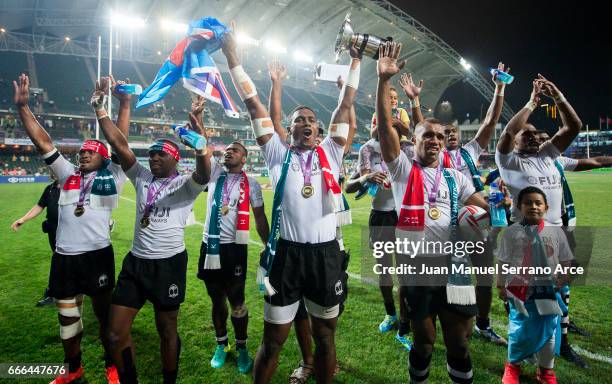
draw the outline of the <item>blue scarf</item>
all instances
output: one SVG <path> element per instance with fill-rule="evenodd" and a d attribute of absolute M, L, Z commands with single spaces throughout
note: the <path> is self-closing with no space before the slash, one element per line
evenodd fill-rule
<path fill-rule="evenodd" d="M 568 183 L 564 173 L 563 167 L 558 160 L 554 161 L 555 166 L 560 174 L 563 192 L 563 201 L 565 209 L 565 213 L 567 216 L 568 222 L 567 226 L 574 227 L 576 224 L 576 215 L 574 203 L 572 194 Z"/>

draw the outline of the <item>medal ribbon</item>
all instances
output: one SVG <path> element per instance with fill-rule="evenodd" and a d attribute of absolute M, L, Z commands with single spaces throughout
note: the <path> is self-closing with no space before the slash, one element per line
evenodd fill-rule
<path fill-rule="evenodd" d="M 313 149 L 309 154 L 307 159 L 306 162 L 305 162 L 301 153 L 297 152 L 300 162 L 300 164 L 304 179 L 304 184 L 305 186 L 309 186 L 311 185 L 312 163 L 313 156 L 315 151 Z"/>
<path fill-rule="evenodd" d="M 78 207 L 82 207 L 84 204 L 84 202 L 87 190 L 89 189 L 96 175 L 97 174 L 93 173 L 88 177 L 88 179 L 86 183 L 83 176 L 80 177 L 80 183 L 79 200 L 77 204 Z"/>
<path fill-rule="evenodd" d="M 228 206 L 230 198 L 229 197 L 230 194 L 237 182 L 242 179 L 242 174 L 236 174 L 235 176 L 234 174 L 228 184 L 228 178 L 225 179 L 225 181 L 223 185 L 222 204 L 224 206 Z M 230 175 L 229 172 L 228 175 Z"/>
<path fill-rule="evenodd" d="M 165 189 L 169 184 L 173 180 L 178 176 L 178 174 L 174 174 L 163 182 L 158 189 L 154 191 L 154 182 L 158 179 L 154 177 L 148 187 L 147 192 L 147 199 L 143 215 L 143 217 L 149 217 L 150 211 L 156 200 L 161 191 Z"/>
<path fill-rule="evenodd" d="M 437 167 L 436 173 L 435 180 L 434 184 L 430 186 L 428 179 L 424 174 L 423 181 L 424 188 L 427 194 L 430 208 L 436 206 L 437 194 L 439 189 L 441 176 L 442 172 L 442 164 Z M 422 171 L 422 167 L 419 163 L 415 162 L 421 169 Z"/>

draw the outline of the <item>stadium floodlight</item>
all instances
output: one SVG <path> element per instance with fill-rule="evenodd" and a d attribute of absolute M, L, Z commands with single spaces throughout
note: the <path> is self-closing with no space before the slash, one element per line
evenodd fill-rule
<path fill-rule="evenodd" d="M 118 13 L 111 13 L 111 24 L 116 27 L 126 28 L 131 29 L 140 29 L 145 27 L 145 21 L 143 18 L 132 16 L 130 16 Z"/>
<path fill-rule="evenodd" d="M 68 42 L 72 39 L 71 38 L 67 36 L 63 39 L 67 42 Z"/>
<path fill-rule="evenodd" d="M 157 54 L 160 55 L 163 53 L 161 51 L 157 51 Z"/>
<path fill-rule="evenodd" d="M 182 34 L 186 34 L 188 32 L 188 28 L 189 28 L 188 24 L 171 20 L 167 19 L 162 19 L 160 22 L 162 29 L 167 31 L 174 32 Z"/>
<path fill-rule="evenodd" d="M 6 29 L 4 28 L 0 28 L 0 33 L 2 33 L 6 32 Z"/>
<path fill-rule="evenodd" d="M 293 54 L 293 58 L 298 61 L 301 61 L 311 63 L 313 62 L 313 57 L 305 52 L 295 50 Z"/>
<path fill-rule="evenodd" d="M 259 46 L 260 42 L 256 39 L 249 36 L 243 33 L 239 32 L 237 32 L 236 36 L 236 40 L 238 44 L 244 45 L 248 45 Z"/>
<path fill-rule="evenodd" d="M 287 52 L 287 48 L 283 46 L 279 43 L 272 39 L 270 39 L 265 41 L 264 46 L 269 50 L 273 52 L 280 53 L 285 53 Z"/>
<path fill-rule="evenodd" d="M 463 67 L 466 70 L 470 70 L 472 66 L 471 65 L 471 64 L 467 62 L 464 58 L 460 58 L 460 63 Z"/>

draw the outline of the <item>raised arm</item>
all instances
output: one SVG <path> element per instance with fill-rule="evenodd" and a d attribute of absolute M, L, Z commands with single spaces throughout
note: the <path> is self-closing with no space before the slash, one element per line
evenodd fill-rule
<path fill-rule="evenodd" d="M 227 60 L 232 80 L 238 94 L 246 106 L 250 116 L 252 126 L 258 145 L 264 145 L 271 139 L 274 132 L 273 124 L 268 112 L 258 96 L 254 83 L 242 67 L 237 50 L 237 45 L 234 34 L 237 25 L 232 21 L 231 26 L 232 31 L 225 34 L 223 38 L 222 51 Z"/>
<path fill-rule="evenodd" d="M 504 129 L 497 144 L 497 150 L 503 154 L 508 154 L 513 150 L 515 137 L 518 133 L 526 124 L 530 115 L 540 103 L 540 94 L 542 90 L 542 84 L 536 80 L 534 80 L 530 99 L 524 107 L 512 117 Z"/>
<path fill-rule="evenodd" d="M 504 95 L 505 83 L 496 78 L 498 77 L 494 75 L 492 80 L 495 84 L 495 91 L 490 105 L 487 111 L 485 118 L 476 135 L 475 138 L 481 148 L 487 148 L 489 142 L 495 131 L 495 127 L 498 122 L 502 112 L 504 100 Z M 505 66 L 501 61 L 498 65 L 499 70 L 504 71 Z M 510 70 L 509 66 L 506 71 L 507 72 L 511 71 Z"/>
<path fill-rule="evenodd" d="M 270 93 L 269 104 L 269 109 L 270 115 L 275 131 L 280 137 L 283 142 L 287 141 L 288 132 L 282 125 L 282 81 L 286 78 L 287 74 L 286 67 L 276 60 L 268 64 L 269 73 L 272 84 Z"/>
<path fill-rule="evenodd" d="M 254 207 L 252 208 L 254 216 L 256 223 L 256 229 L 259 236 L 264 246 L 265 246 L 268 240 L 269 236 L 269 227 L 267 218 L 265 212 L 263 204 L 261 207 Z"/>
<path fill-rule="evenodd" d="M 39 123 L 29 108 L 29 79 L 27 75 L 21 74 L 18 79 L 18 81 L 13 81 L 14 89 L 14 102 L 17 108 L 21 120 L 25 128 L 27 134 L 41 155 L 51 152 L 54 148 L 53 142 L 48 134 L 45 130 Z"/>
<path fill-rule="evenodd" d="M 359 82 L 361 58 L 356 48 L 351 47 L 350 51 L 351 59 L 350 69 L 346 81 L 342 86 L 340 93 L 338 105 L 332 114 L 328 135 L 339 145 L 346 146 L 349 137 L 352 139 L 355 126 L 350 126 L 350 113 L 353 106 Z"/>
<path fill-rule="evenodd" d="M 555 135 L 551 139 L 551 141 L 560 152 L 564 152 L 568 148 L 579 133 L 582 126 L 582 122 L 573 108 L 555 84 L 545 78 L 539 74 L 536 81 L 542 85 L 542 93 L 549 98 L 553 99 L 559 111 L 563 125 Z"/>
<path fill-rule="evenodd" d="M 120 94 L 116 92 L 116 85 L 128 84 L 131 82 L 127 77 L 125 81 L 122 80 L 116 81 L 112 75 L 110 76 L 112 95 L 119 100 L 119 105 L 118 116 L 116 124 L 117 128 L 121 131 L 126 138 L 129 137 L 130 113 L 131 113 L 130 106 L 131 99 L 131 95 L 127 94 Z"/>
<path fill-rule="evenodd" d="M 378 133 L 383 160 L 388 163 L 394 161 L 400 154 L 400 142 L 398 134 L 392 125 L 391 107 L 389 102 L 391 77 L 398 73 L 404 65 L 405 61 L 397 62 L 402 45 L 394 42 L 388 42 L 379 46 L 379 57 L 377 65 L 378 80 L 376 100 L 376 109 Z"/>
<path fill-rule="evenodd" d="M 350 152 L 350 148 L 356 132 L 357 126 L 357 119 L 356 112 L 354 104 L 352 104 L 349 114 L 349 134 L 347 138 L 346 143 L 344 146 L 344 156 Z M 342 90 L 344 86 L 344 80 L 339 76 L 336 83 L 339 89 Z"/>
<path fill-rule="evenodd" d="M 109 78 L 101 78 L 101 80 L 96 82 L 95 90 L 90 101 L 104 135 L 111 146 L 114 154 L 116 154 L 123 170 L 126 171 L 130 169 L 137 160 L 133 152 L 129 147 L 127 139 L 119 129 L 115 125 L 110 118 L 105 108 L 107 97 L 106 92 L 108 88 L 107 83 Z"/>
<path fill-rule="evenodd" d="M 414 126 L 423 121 L 424 117 L 422 114 L 420 104 L 420 95 L 424 82 L 421 78 L 418 85 L 413 82 L 412 73 L 402 73 L 399 83 L 406 95 L 410 99 L 411 111 L 412 117 L 414 122 Z"/>
<path fill-rule="evenodd" d="M 208 150 L 208 138 L 203 123 L 203 113 L 205 102 L 205 98 L 198 95 L 196 99 L 192 101 L 191 111 L 189 113 L 189 128 L 193 130 L 206 138 L 207 142 L 207 146 L 201 150 L 195 150 L 196 168 L 195 172 L 192 173 L 192 177 L 195 182 L 201 185 L 207 184 L 210 179 L 211 169 L 211 154 Z"/>
<path fill-rule="evenodd" d="M 583 171 L 601 168 L 608 167 L 612 167 L 612 157 L 608 156 L 600 156 L 587 159 L 579 159 L 577 164 L 573 171 Z"/>

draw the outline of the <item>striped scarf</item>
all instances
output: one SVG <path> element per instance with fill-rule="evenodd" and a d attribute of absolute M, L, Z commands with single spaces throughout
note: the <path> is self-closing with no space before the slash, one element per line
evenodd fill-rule
<path fill-rule="evenodd" d="M 112 174 L 108 169 L 108 165 L 110 164 L 110 160 L 105 160 L 101 168 L 95 172 L 93 183 L 90 192 L 90 202 L 89 206 L 93 209 L 102 210 L 112 210 L 118 206 L 118 194 L 115 180 Z M 59 205 L 72 205 L 79 202 L 82 174 L 80 171 L 76 171 L 75 173 L 67 178 L 60 192 Z"/>
<path fill-rule="evenodd" d="M 567 217 L 568 222 L 567 225 L 568 227 L 572 227 L 576 226 L 576 215 L 574 203 L 572 194 L 568 183 L 564 173 L 563 167 L 558 160 L 554 161 L 555 166 L 560 174 L 563 192 L 563 201 L 565 210 L 565 214 Z"/>
<path fill-rule="evenodd" d="M 480 173 L 473 160 L 469 153 L 462 147 L 458 149 L 462 158 L 465 162 L 472 176 L 473 184 L 477 192 L 484 191 L 484 186 L 480 177 Z M 443 153 L 444 158 L 443 163 L 444 168 L 454 168 L 450 154 L 447 150 L 444 150 Z"/>
<path fill-rule="evenodd" d="M 222 171 L 215 186 L 209 222 L 207 242 L 207 252 L 204 264 L 204 269 L 221 269 L 220 258 L 220 223 L 222 219 L 221 211 L 223 188 L 227 178 L 227 171 Z M 241 180 L 239 184 L 240 192 L 238 203 L 235 244 L 248 244 L 249 236 L 249 223 L 250 219 L 249 210 L 250 209 L 249 198 L 250 189 L 247 175 L 243 170 Z"/>

